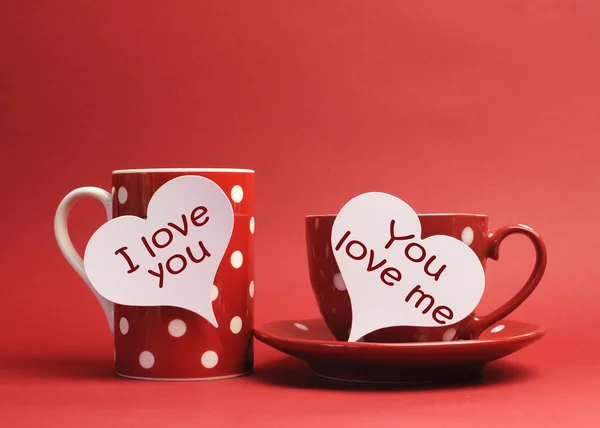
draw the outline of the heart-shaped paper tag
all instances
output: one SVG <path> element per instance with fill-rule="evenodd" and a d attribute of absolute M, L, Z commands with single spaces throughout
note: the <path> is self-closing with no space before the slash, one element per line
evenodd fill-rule
<path fill-rule="evenodd" d="M 102 226 L 93 234 L 85 250 L 84 267 L 92 285 L 104 298 L 118 304 L 136 306 L 173 306 L 193 311 L 217 327 L 217 322 L 212 308 L 211 293 L 216 273 L 231 238 L 234 221 L 233 209 L 229 200 L 219 186 L 209 179 L 198 176 L 182 176 L 171 180 L 159 188 L 152 197 L 147 207 L 147 219 L 127 215 L 114 218 Z"/>
<path fill-rule="evenodd" d="M 384 193 L 370 192 L 355 197 L 346 204 L 337 216 L 333 226 L 331 240 L 334 254 L 349 295 L 352 309 L 352 325 L 348 341 L 355 341 L 369 333 L 382 328 L 398 326 L 410 326 L 433 327 L 454 324 L 470 315 L 481 299 L 485 285 L 484 270 L 476 254 L 462 241 L 446 235 L 435 235 L 421 240 L 421 226 L 419 218 L 412 208 L 399 198 Z"/>

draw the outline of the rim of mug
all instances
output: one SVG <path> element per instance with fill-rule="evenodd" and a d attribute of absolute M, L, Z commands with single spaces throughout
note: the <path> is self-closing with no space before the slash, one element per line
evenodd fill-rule
<path fill-rule="evenodd" d="M 120 174 L 143 173 L 169 173 L 190 172 L 203 173 L 210 172 L 237 173 L 255 173 L 255 171 L 251 169 L 231 168 L 142 168 L 140 169 L 125 169 L 113 170 L 111 174 Z"/>
<path fill-rule="evenodd" d="M 417 213 L 417 217 L 465 217 L 486 218 L 490 217 L 486 214 L 457 212 L 455 213 Z M 337 217 L 337 214 L 311 214 L 306 216 L 307 219 L 324 218 L 328 218 L 328 219 Z"/>

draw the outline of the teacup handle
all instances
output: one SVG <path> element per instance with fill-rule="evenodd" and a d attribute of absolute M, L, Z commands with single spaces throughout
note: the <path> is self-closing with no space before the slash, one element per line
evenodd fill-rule
<path fill-rule="evenodd" d="M 56 212 L 54 222 L 54 231 L 56 240 L 63 255 L 67 261 L 83 280 L 94 294 L 102 307 L 109 324 L 110 331 L 114 334 L 114 304 L 98 294 L 92 285 L 85 271 L 82 257 L 78 253 L 73 245 L 68 232 L 68 219 L 70 211 L 76 202 L 82 198 L 91 197 L 100 201 L 105 208 L 108 220 L 112 219 L 112 195 L 105 190 L 95 187 L 83 187 L 74 190 L 66 195 L 59 205 Z"/>
<path fill-rule="evenodd" d="M 509 225 L 488 233 L 487 256 L 494 260 L 498 260 L 499 256 L 499 249 L 502 242 L 506 237 L 515 234 L 521 234 L 526 236 L 532 243 L 534 247 L 536 255 L 535 263 L 531 274 L 523 287 L 511 299 L 489 314 L 484 316 L 475 316 L 465 334 L 470 338 L 476 338 L 485 330 L 494 324 L 507 316 L 525 301 L 538 285 L 545 271 L 547 260 L 547 254 L 545 245 L 539 234 L 530 227 L 523 225 Z"/>

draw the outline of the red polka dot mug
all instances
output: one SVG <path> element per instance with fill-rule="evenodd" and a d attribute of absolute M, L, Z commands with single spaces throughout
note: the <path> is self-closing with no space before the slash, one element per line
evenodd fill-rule
<path fill-rule="evenodd" d="M 72 191 L 61 201 L 55 216 L 54 230 L 58 246 L 68 262 L 81 277 L 100 302 L 114 336 L 116 373 L 123 377 L 154 380 L 197 380 L 230 378 L 250 373 L 253 369 L 254 269 L 253 237 L 254 231 L 254 171 L 241 169 L 138 169 L 112 171 L 112 193 L 93 187 L 83 187 Z M 167 306 L 126 306 L 112 303 L 96 292 L 86 274 L 82 258 L 74 248 L 68 233 L 67 220 L 72 207 L 80 199 L 90 197 L 97 199 L 104 205 L 109 220 L 118 216 L 131 215 L 145 218 L 150 199 L 161 186 L 173 179 L 185 175 L 203 176 L 216 183 L 230 199 L 234 215 L 233 231 L 228 247 L 216 273 L 211 296 L 214 313 L 219 327 L 217 329 L 201 316 L 182 308 Z"/>
<path fill-rule="evenodd" d="M 364 336 L 360 341 L 386 343 L 447 341 L 476 338 L 485 330 L 508 315 L 528 298 L 539 283 L 545 271 L 547 257 L 545 245 L 539 234 L 528 226 L 520 225 L 505 226 L 494 231 L 488 230 L 488 216 L 477 214 L 423 214 L 418 216 L 421 222 L 422 239 L 435 235 L 447 235 L 461 240 L 475 252 L 485 270 L 487 258 L 498 260 L 499 248 L 505 238 L 513 234 L 522 234 L 531 241 L 535 249 L 536 259 L 531 275 L 515 296 L 488 315 L 480 316 L 473 313 L 460 322 L 437 327 L 390 327 L 377 330 Z M 312 215 L 305 218 L 306 247 L 311 285 L 321 313 L 328 327 L 337 340 L 344 341 L 348 340 L 352 319 L 351 303 L 345 284 L 331 247 L 331 238 L 335 215 Z"/>

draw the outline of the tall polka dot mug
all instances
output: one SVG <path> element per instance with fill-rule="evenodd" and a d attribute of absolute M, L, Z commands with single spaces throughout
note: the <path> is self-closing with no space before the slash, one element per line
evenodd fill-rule
<path fill-rule="evenodd" d="M 252 371 L 253 365 L 254 256 L 253 252 L 254 216 L 254 171 L 241 169 L 140 169 L 112 171 L 112 193 L 93 187 L 83 187 L 70 192 L 61 202 L 56 212 L 54 228 L 58 245 L 65 258 L 85 282 L 101 304 L 114 337 L 115 351 L 115 370 L 118 375 L 130 378 L 160 380 L 190 380 L 221 379 L 243 375 Z M 230 242 L 216 274 L 211 296 L 214 313 L 219 327 L 215 327 L 202 317 L 193 312 L 170 306 L 124 306 L 110 302 L 97 293 L 87 277 L 82 259 L 73 246 L 68 233 L 67 220 L 72 207 L 80 199 L 90 197 L 97 199 L 105 206 L 108 219 L 119 216 L 130 215 L 146 218 L 148 204 L 154 193 L 168 181 L 183 175 L 193 175 L 205 177 L 217 184 L 230 199 L 234 215 L 234 224 Z"/>

